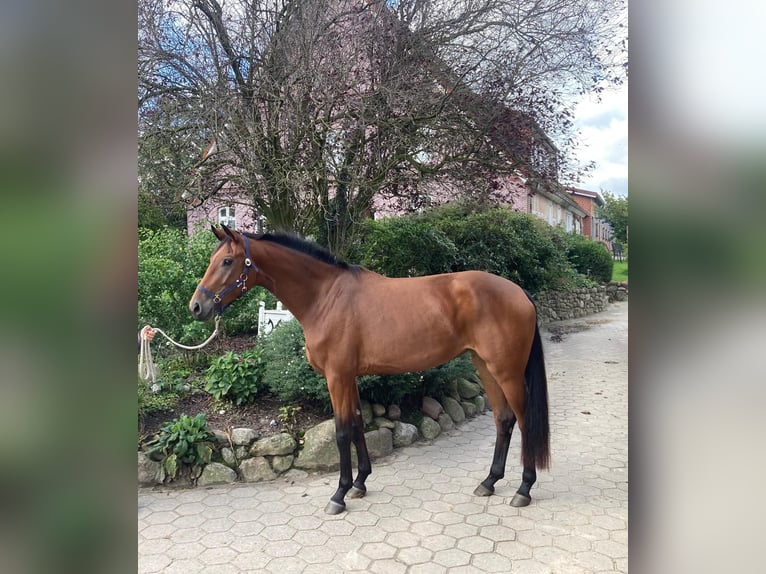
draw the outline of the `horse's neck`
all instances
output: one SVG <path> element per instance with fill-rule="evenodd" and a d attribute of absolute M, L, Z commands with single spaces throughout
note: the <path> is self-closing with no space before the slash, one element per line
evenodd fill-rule
<path fill-rule="evenodd" d="M 251 244 L 254 262 L 260 270 L 261 278 L 258 283 L 274 294 L 300 322 L 310 313 L 313 306 L 324 299 L 328 290 L 335 281 L 341 270 L 300 252 L 276 244 L 255 241 L 256 245 Z"/>

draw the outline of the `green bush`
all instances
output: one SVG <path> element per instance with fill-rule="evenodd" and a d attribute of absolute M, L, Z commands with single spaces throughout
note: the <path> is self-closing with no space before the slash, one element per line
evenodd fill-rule
<path fill-rule="evenodd" d="M 227 400 L 237 405 L 241 405 L 251 401 L 261 389 L 264 366 L 258 351 L 250 351 L 239 354 L 230 351 L 214 359 L 211 363 L 206 372 L 205 390 L 219 400 Z"/>
<path fill-rule="evenodd" d="M 212 332 L 212 325 L 193 320 L 188 309 L 188 303 L 207 267 L 210 255 L 217 241 L 212 233 L 200 232 L 189 238 L 182 230 L 167 228 L 158 230 L 140 229 L 138 251 L 138 329 L 147 324 L 161 328 L 170 336 L 181 343 L 192 345 L 203 342 Z M 261 287 L 254 287 L 227 308 L 221 327 L 228 335 L 235 335 L 256 333 L 259 301 L 264 300 L 271 309 L 277 301 L 273 295 Z"/>
<path fill-rule="evenodd" d="M 377 403 L 385 405 L 401 403 L 404 397 L 413 394 L 422 394 L 423 384 L 423 375 L 419 373 L 405 373 L 393 375 L 370 375 L 359 377 L 358 382 L 361 398 L 372 403 Z"/>
<path fill-rule="evenodd" d="M 475 210 L 459 205 L 449 205 L 418 214 L 367 222 L 363 227 L 358 240 L 351 252 L 350 259 L 387 276 L 410 276 L 469 270 L 482 270 L 510 279 L 531 292 L 547 289 L 572 287 L 572 278 L 576 273 L 566 256 L 566 250 L 553 228 L 532 215 L 515 212 L 507 208 Z"/>
<path fill-rule="evenodd" d="M 611 281 L 614 262 L 613 257 L 603 244 L 589 239 L 580 235 L 573 235 L 567 256 L 579 273 L 588 276 L 601 283 L 607 283 Z"/>
<path fill-rule="evenodd" d="M 441 397 L 445 395 L 449 381 L 453 381 L 461 378 L 471 380 L 477 379 L 478 376 L 471 360 L 471 354 L 466 352 L 445 364 L 429 370 L 424 373 L 423 382 L 423 394 L 434 397 Z"/>
<path fill-rule="evenodd" d="M 349 258 L 353 261 L 358 262 L 369 268 L 389 277 L 399 277 L 418 276 L 450 272 L 458 252 L 457 247 L 446 235 L 432 225 L 413 217 L 399 217 L 380 220 L 367 220 L 363 226 L 360 237 L 351 250 Z"/>
<path fill-rule="evenodd" d="M 172 420 L 161 427 L 159 437 L 150 446 L 148 453 L 151 457 L 161 459 L 166 473 L 173 480 L 182 466 L 190 468 L 193 478 L 198 477 L 204 465 L 210 462 L 212 451 L 212 433 L 208 430 L 206 418 L 203 412 L 194 417 L 183 414 L 177 419 Z"/>
<path fill-rule="evenodd" d="M 259 337 L 257 347 L 264 363 L 263 380 L 265 385 L 284 403 L 311 401 L 319 403 L 328 412 L 332 411 L 325 379 L 308 364 L 305 354 L 305 338 L 300 324 L 296 319 L 280 323 L 268 336 Z"/>

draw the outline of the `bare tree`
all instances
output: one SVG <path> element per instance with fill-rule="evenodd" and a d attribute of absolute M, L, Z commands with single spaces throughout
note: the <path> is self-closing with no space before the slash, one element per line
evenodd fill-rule
<path fill-rule="evenodd" d="M 251 193 L 254 204 L 272 225 L 315 235 L 341 255 L 351 238 L 356 223 L 369 214 L 374 196 L 383 194 L 415 207 L 423 203 L 424 183 L 435 179 L 479 194 L 491 186 L 492 174 L 502 169 L 534 168 L 534 149 L 539 149 L 538 132 L 567 130 L 566 96 L 571 92 L 588 91 L 622 76 L 610 58 L 621 51 L 610 43 L 622 35 L 611 19 L 618 5 L 610 0 L 404 0 L 394 3 L 376 0 L 245 0 L 229 5 L 217 0 L 139 0 L 139 117 L 143 134 L 162 131 L 179 139 L 196 137 L 198 146 L 214 137 L 219 150 L 203 163 L 203 196 L 230 182 Z"/>

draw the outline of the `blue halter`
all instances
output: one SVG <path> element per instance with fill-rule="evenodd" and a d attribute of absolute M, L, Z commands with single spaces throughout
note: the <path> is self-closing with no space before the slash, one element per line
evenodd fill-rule
<path fill-rule="evenodd" d="M 247 291 L 247 287 L 246 283 L 250 269 L 258 272 L 258 268 L 252 262 L 250 258 L 249 240 L 244 237 L 245 258 L 243 271 L 234 283 L 226 287 L 218 293 L 214 293 L 204 287 L 199 283 L 196 288 L 209 297 L 213 299 L 215 306 L 216 314 L 221 315 L 226 308 L 238 298 Z M 222 301 L 225 296 L 239 287 L 241 292 L 229 303 L 223 306 Z"/>

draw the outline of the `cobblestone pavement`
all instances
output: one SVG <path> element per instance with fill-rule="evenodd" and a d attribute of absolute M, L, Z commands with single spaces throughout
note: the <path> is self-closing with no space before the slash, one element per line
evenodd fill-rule
<path fill-rule="evenodd" d="M 616 303 L 600 314 L 554 324 L 556 343 L 547 329 L 543 333 L 549 382 L 552 435 L 552 469 L 538 473 L 531 506 L 518 509 L 508 505 L 520 481 L 518 432 L 514 433 L 506 478 L 497 483 L 494 497 L 474 497 L 472 491 L 488 472 L 494 445 L 494 426 L 491 413 L 481 414 L 431 442 L 398 449 L 390 456 L 374 462 L 366 499 L 347 500 L 348 511 L 336 516 L 324 515 L 324 508 L 337 483 L 337 474 L 300 475 L 271 482 L 179 490 L 138 490 L 138 572 L 233 573 L 245 572 L 302 573 L 369 572 L 387 574 L 499 572 L 576 574 L 628 571 L 628 464 L 627 303 Z"/>

